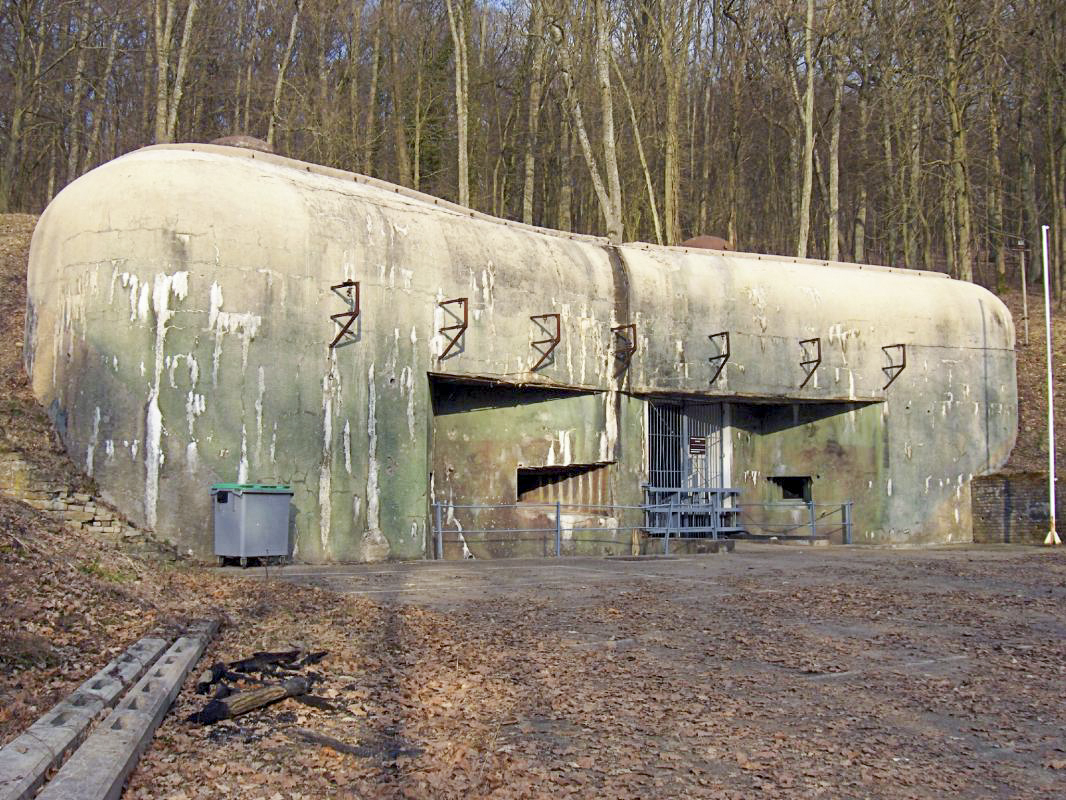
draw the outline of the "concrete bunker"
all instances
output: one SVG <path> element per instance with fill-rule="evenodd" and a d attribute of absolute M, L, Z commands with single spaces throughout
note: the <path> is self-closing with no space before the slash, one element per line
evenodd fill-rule
<path fill-rule="evenodd" d="M 534 555 L 545 551 L 544 536 L 521 533 L 544 522 L 543 504 L 564 503 L 609 513 L 573 513 L 569 551 L 595 553 L 627 547 L 650 490 L 705 485 L 735 488 L 741 503 L 853 502 L 855 542 L 922 543 L 971 540 L 970 480 L 1000 467 L 1013 447 L 1017 421 L 1013 326 L 1004 304 L 979 287 L 931 273 L 697 249 L 625 245 L 506 222 L 376 180 L 258 152 L 213 145 L 166 145 L 139 150 L 88 173 L 62 191 L 41 217 L 31 249 L 26 361 L 36 395 L 48 409 L 67 448 L 95 479 L 104 496 L 135 520 L 200 555 L 210 554 L 210 483 L 249 480 L 293 485 L 297 558 L 312 562 L 418 558 L 433 555 L 434 504 L 441 506 L 445 557 Z M 472 535 L 494 527 L 515 531 L 508 538 Z M 477 525 L 459 507 L 479 504 Z"/>

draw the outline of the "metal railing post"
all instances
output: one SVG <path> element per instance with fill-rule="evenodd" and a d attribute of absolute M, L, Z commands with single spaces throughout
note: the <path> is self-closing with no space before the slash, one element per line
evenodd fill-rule
<path fill-rule="evenodd" d="M 444 560 L 442 533 L 442 515 L 440 503 L 434 503 L 435 529 L 436 559 L 440 560 Z"/>
<path fill-rule="evenodd" d="M 674 524 L 676 504 L 676 497 L 672 497 L 668 513 L 666 529 L 664 540 L 664 555 L 669 555 L 670 549 L 670 534 Z"/>
<path fill-rule="evenodd" d="M 816 515 L 815 504 L 813 499 L 808 503 L 809 507 L 809 515 L 811 534 L 812 539 L 817 536 Z"/>
<path fill-rule="evenodd" d="M 852 542 L 852 501 L 849 501 L 842 504 L 843 534 L 844 544 L 850 545 Z"/>
<path fill-rule="evenodd" d="M 561 503 L 556 501 L 555 506 L 555 555 L 557 558 L 561 556 Z"/>

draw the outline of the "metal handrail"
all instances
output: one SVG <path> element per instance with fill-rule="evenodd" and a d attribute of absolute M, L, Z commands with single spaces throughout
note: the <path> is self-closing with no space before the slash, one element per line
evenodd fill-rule
<path fill-rule="evenodd" d="M 852 544 L 852 502 L 830 503 L 781 502 L 721 504 L 720 499 L 731 499 L 739 495 L 739 490 L 720 487 L 659 487 L 663 490 L 681 493 L 707 491 L 715 498 L 710 502 L 694 503 L 662 502 L 637 505 L 614 505 L 587 503 L 541 503 L 477 504 L 433 503 L 435 557 L 443 558 L 444 513 L 451 515 L 460 510 L 548 510 L 546 516 L 555 517 L 549 525 L 538 527 L 505 528 L 457 527 L 456 532 L 464 534 L 521 534 L 540 533 L 553 536 L 555 556 L 561 556 L 563 531 L 587 533 L 618 533 L 638 530 L 664 539 L 664 553 L 669 553 L 671 540 L 719 539 L 722 534 L 735 535 L 743 533 L 752 538 L 827 539 L 839 531 L 844 544 Z M 597 526 L 563 525 L 563 512 L 576 510 L 603 517 L 622 516 L 627 512 L 641 511 L 646 516 L 642 524 Z M 751 519 L 749 512 L 755 509 L 786 509 L 793 512 L 807 510 L 808 518 L 802 521 L 794 520 L 777 524 Z M 828 530 L 819 531 L 819 523 L 839 513 L 841 522 Z M 750 528 L 760 528 L 768 533 L 752 534 Z M 809 529 L 809 535 L 792 535 L 802 529 Z M 610 538 L 585 541 L 617 542 Z M 707 524 L 692 524 L 705 522 L 693 517 L 705 517 Z M 644 487 L 651 491 L 657 487 Z"/>

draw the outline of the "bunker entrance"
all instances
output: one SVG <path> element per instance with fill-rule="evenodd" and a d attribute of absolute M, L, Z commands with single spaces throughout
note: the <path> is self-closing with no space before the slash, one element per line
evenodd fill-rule
<path fill-rule="evenodd" d="M 686 538 L 713 538 L 738 531 L 736 500 L 738 492 L 726 486 L 723 428 L 723 403 L 683 401 L 652 401 L 648 407 L 648 483 L 645 487 L 645 513 L 648 534 Z"/>
<path fill-rule="evenodd" d="M 654 402 L 649 404 L 649 485 L 653 487 L 674 488 L 723 487 L 722 403 L 676 402 Z"/>

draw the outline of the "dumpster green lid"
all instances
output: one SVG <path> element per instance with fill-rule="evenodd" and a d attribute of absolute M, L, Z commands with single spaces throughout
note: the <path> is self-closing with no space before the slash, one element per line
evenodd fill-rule
<path fill-rule="evenodd" d="M 211 491 L 240 491 L 270 493 L 292 493 L 291 487 L 284 485 L 249 484 L 231 483 L 219 483 L 211 486 Z"/>

